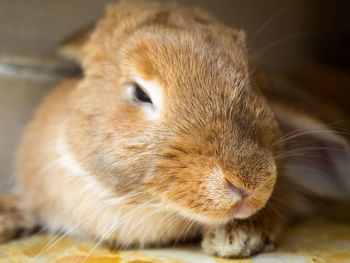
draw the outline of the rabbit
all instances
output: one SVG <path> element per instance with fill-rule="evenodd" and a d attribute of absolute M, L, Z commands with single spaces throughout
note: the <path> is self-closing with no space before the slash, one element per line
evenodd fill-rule
<path fill-rule="evenodd" d="M 76 40 L 66 42 L 62 52 L 82 65 L 83 75 L 78 78 L 64 81 L 47 96 L 25 131 L 17 154 L 16 167 L 19 189 L 17 195 L 2 197 L 0 212 L 1 218 L 5 223 L 14 222 L 11 227 L 0 227 L 0 241 L 12 239 L 23 229 L 30 231 L 39 226 L 48 230 L 86 238 L 122 248 L 162 246 L 176 242 L 200 239 L 205 252 L 221 257 L 246 257 L 273 249 L 276 239 L 286 223 L 292 218 L 309 215 L 322 206 L 321 200 L 342 200 L 348 197 L 350 152 L 347 140 L 326 123 L 340 118 L 325 114 L 296 87 L 274 76 L 262 67 L 248 47 L 244 32 L 226 26 L 202 10 L 154 2 L 128 1 L 109 5 L 106 17 Z M 289 156 L 293 151 L 298 157 Z M 331 151 L 332 146 L 340 151 Z"/>

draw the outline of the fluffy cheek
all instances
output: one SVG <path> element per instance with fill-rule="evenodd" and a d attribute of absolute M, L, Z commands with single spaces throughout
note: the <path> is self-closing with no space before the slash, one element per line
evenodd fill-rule
<path fill-rule="evenodd" d="M 275 178 L 274 176 L 267 178 L 254 189 L 248 189 L 251 194 L 247 198 L 243 198 L 232 193 L 227 184 L 227 172 L 222 171 L 215 162 L 207 161 L 197 161 L 189 165 L 176 166 L 175 164 L 164 165 L 166 162 L 159 166 L 152 177 L 147 181 L 154 193 L 162 198 L 162 203 L 170 206 L 186 217 L 205 223 L 214 224 L 227 221 L 233 218 L 247 218 L 254 214 L 259 210 L 264 207 L 271 195 L 274 186 Z M 238 185 L 243 187 L 246 184 L 241 179 L 236 178 Z"/>
<path fill-rule="evenodd" d="M 205 178 L 188 173 L 183 173 L 182 176 L 167 176 L 160 179 L 155 179 L 156 183 L 153 189 L 163 198 L 163 203 L 168 204 L 179 211 L 181 213 L 190 218 L 200 221 L 210 221 L 225 220 L 229 215 L 230 209 L 234 206 L 234 202 L 228 198 L 229 194 L 222 185 L 221 189 L 217 191 L 213 191 L 208 187 L 208 183 Z"/>
<path fill-rule="evenodd" d="M 202 160 L 198 158 L 198 160 L 192 160 L 191 164 L 186 164 L 182 163 L 180 167 L 177 163 L 165 161 L 158 163 L 157 167 L 153 175 L 147 182 L 155 193 L 163 199 L 163 203 L 167 204 L 177 210 L 185 216 L 202 222 L 219 221 L 227 220 L 230 216 L 230 212 L 237 202 L 230 194 L 223 173 L 219 172 L 215 163 L 207 160 Z"/>

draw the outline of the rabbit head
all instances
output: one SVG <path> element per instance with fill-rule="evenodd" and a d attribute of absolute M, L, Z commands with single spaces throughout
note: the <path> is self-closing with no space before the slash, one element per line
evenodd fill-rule
<path fill-rule="evenodd" d="M 141 4 L 124 3 L 110 7 L 106 18 L 99 23 L 81 52 L 84 76 L 80 84 L 71 97 L 72 112 L 67 137 L 73 151 L 82 164 L 90 170 L 97 178 L 117 192 L 139 192 L 144 202 L 152 198 L 188 217 L 204 222 L 219 222 L 235 218 L 245 218 L 251 216 L 265 205 L 272 193 L 277 175 L 277 165 L 274 157 L 281 148 L 276 142 L 282 136 L 275 116 L 254 81 L 250 52 L 246 47 L 244 33 L 230 29 L 216 21 L 204 12 L 151 4 Z"/>

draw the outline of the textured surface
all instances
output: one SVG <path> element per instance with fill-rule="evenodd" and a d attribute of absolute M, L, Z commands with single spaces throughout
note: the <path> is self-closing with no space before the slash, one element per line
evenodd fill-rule
<path fill-rule="evenodd" d="M 177 262 L 224 263 L 228 262 L 237 263 L 343 263 L 350 262 L 350 222 L 342 222 L 330 221 L 326 219 L 317 218 L 309 220 L 290 227 L 284 232 L 276 251 L 272 253 L 261 254 L 250 259 L 238 260 L 226 260 L 207 256 L 201 252 L 199 246 L 194 245 L 185 247 L 177 247 L 158 249 L 123 251 L 112 251 L 101 246 L 96 246 L 87 242 L 75 239 L 65 237 L 65 238 L 42 235 L 38 235 L 4 244 L 0 246 L 0 262 L 62 262 L 66 263 L 73 262 L 84 262 L 88 263 L 101 262 L 121 262 L 136 263 Z"/>

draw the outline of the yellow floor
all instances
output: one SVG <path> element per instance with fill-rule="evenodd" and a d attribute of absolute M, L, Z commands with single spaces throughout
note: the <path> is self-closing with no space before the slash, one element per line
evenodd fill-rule
<path fill-rule="evenodd" d="M 63 263 L 78 262 L 95 263 L 93 262 L 135 263 L 168 262 L 178 263 L 183 262 L 218 263 L 233 262 L 249 263 L 251 262 L 258 263 L 341 263 L 350 262 L 350 222 L 332 221 L 325 219 L 318 218 L 314 219 L 310 219 L 296 225 L 288 227 L 283 234 L 279 242 L 277 250 L 272 253 L 261 254 L 253 258 L 244 260 L 227 260 L 206 256 L 197 245 L 182 247 L 142 250 L 124 251 L 111 251 L 103 247 L 96 247 L 86 242 L 70 238 L 56 238 L 52 236 L 44 235 L 37 235 L 27 238 L 0 245 L 0 262 L 37 262 L 41 263 L 50 262 Z"/>

